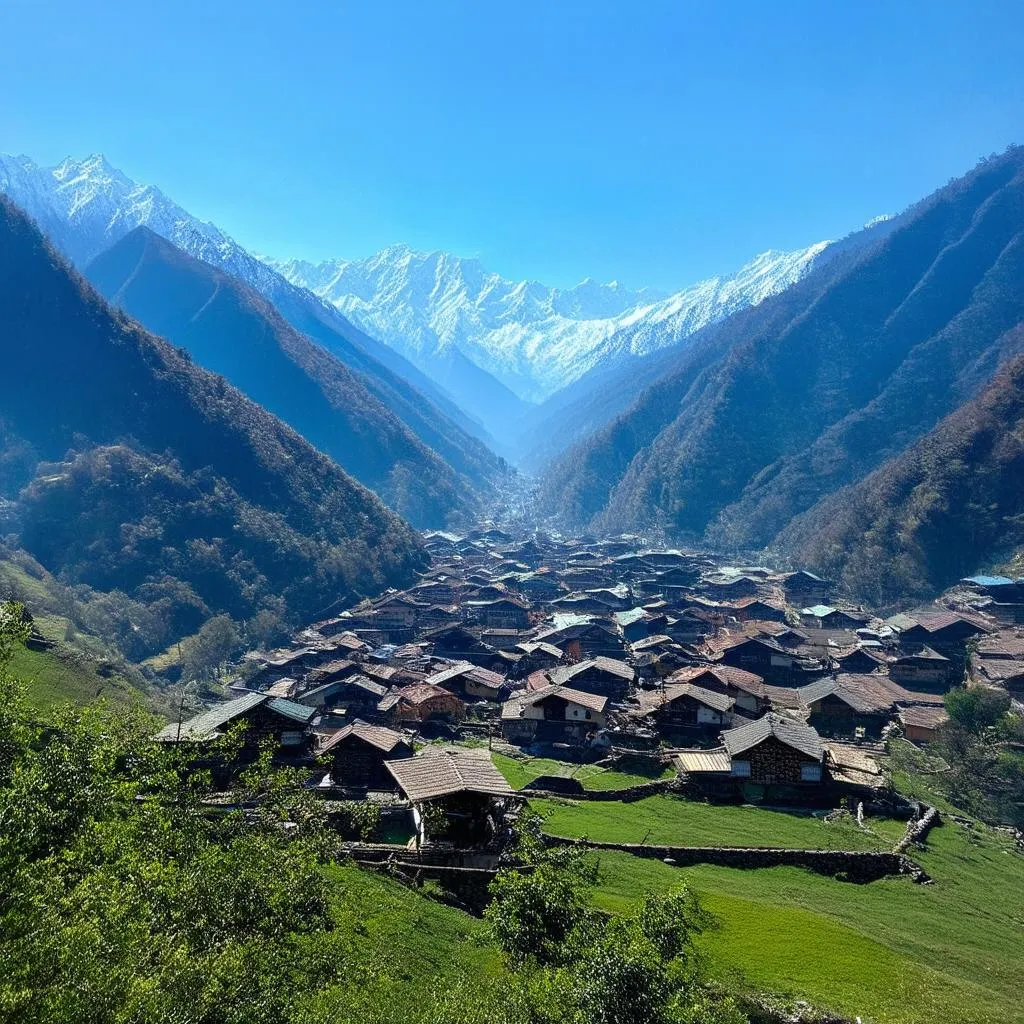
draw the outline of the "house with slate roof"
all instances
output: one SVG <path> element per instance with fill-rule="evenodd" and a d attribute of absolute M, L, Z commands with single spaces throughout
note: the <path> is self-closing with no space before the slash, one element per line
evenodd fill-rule
<path fill-rule="evenodd" d="M 720 733 L 721 746 L 711 749 L 687 749 L 676 752 L 674 759 L 681 776 L 707 793 L 721 798 L 806 803 L 818 803 L 823 801 L 828 777 L 825 746 L 814 728 L 779 714 L 769 713 L 761 718 Z"/>
<path fill-rule="evenodd" d="M 385 766 L 412 807 L 418 845 L 443 843 L 464 849 L 486 845 L 503 827 L 506 812 L 518 802 L 515 792 L 495 767 L 486 749 L 428 748 L 411 758 L 385 761 Z"/>
<path fill-rule="evenodd" d="M 186 721 L 170 723 L 154 736 L 156 742 L 187 745 L 196 749 L 197 764 L 214 769 L 217 784 L 226 785 L 233 770 L 255 760 L 262 744 L 269 741 L 274 744 L 276 758 L 286 760 L 302 760 L 310 753 L 312 745 L 311 723 L 317 713 L 315 708 L 263 692 L 253 692 L 216 706 Z M 217 754 L 210 757 L 203 750 L 237 726 L 242 729 L 242 744 L 230 765 L 223 763 Z"/>
<path fill-rule="evenodd" d="M 568 687 L 548 683 L 517 694 L 503 704 L 501 717 L 502 733 L 509 742 L 523 744 L 537 742 L 581 744 L 593 740 L 606 724 L 605 714 L 608 702 L 606 697 Z"/>
<path fill-rule="evenodd" d="M 332 735 L 319 752 L 331 758 L 330 776 L 333 783 L 341 787 L 380 790 L 390 790 L 395 788 L 394 776 L 386 769 L 386 761 L 414 756 L 412 744 L 403 733 L 357 719 Z"/>
<path fill-rule="evenodd" d="M 685 736 L 703 732 L 714 735 L 732 722 L 732 710 L 735 704 L 735 699 L 723 693 L 707 689 L 691 683 L 676 683 L 652 690 L 640 691 L 637 695 L 638 708 L 634 713 L 634 717 L 651 724 L 659 736 L 671 742 Z"/>

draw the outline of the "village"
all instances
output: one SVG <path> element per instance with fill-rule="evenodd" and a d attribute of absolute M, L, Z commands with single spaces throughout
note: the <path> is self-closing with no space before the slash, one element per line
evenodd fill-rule
<path fill-rule="evenodd" d="M 1024 581 L 981 576 L 963 580 L 937 603 L 883 618 L 842 601 L 830 582 L 808 571 L 725 565 L 708 553 L 652 548 L 638 537 L 561 539 L 535 532 L 523 537 L 487 523 L 465 534 L 425 533 L 432 564 L 412 588 L 390 592 L 300 630 L 283 649 L 246 653 L 228 699 L 194 717 L 170 723 L 156 738 L 191 748 L 227 792 L 235 775 L 269 739 L 278 762 L 309 770 L 309 787 L 333 805 L 366 802 L 381 816 L 374 836 L 362 836 L 368 851 L 448 851 L 498 856 L 509 841 L 510 825 L 528 798 L 633 800 L 658 793 L 715 806 L 746 805 L 819 813 L 838 808 L 889 807 L 906 818 L 878 760 L 890 735 L 926 745 L 947 718 L 943 694 L 966 681 L 1024 696 Z M 230 764 L 206 756 L 204 746 L 234 727 L 244 738 Z M 602 769 L 628 783 L 588 793 L 580 778 Z M 543 765 L 521 788 L 507 765 Z"/>

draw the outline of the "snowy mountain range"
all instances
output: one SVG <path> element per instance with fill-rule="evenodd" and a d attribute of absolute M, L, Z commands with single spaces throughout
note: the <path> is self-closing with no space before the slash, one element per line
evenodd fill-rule
<path fill-rule="evenodd" d="M 54 168 L 41 167 L 27 157 L 0 155 L 0 191 L 8 195 L 36 220 L 43 231 L 79 269 L 135 228 L 144 225 L 192 255 L 231 273 L 264 293 L 276 274 L 213 224 L 199 220 L 152 185 L 138 184 L 110 165 L 101 154 L 78 161 L 70 157 Z"/>
<path fill-rule="evenodd" d="M 805 274 L 829 243 L 823 242 L 792 252 L 769 251 L 759 255 L 730 276 L 710 278 L 666 297 L 650 290 L 630 291 L 615 282 L 600 284 L 588 279 L 571 289 L 557 289 L 533 281 L 511 281 L 484 269 L 477 259 L 464 259 L 445 252 L 421 252 L 402 245 L 392 246 L 365 260 L 310 262 L 267 260 L 289 280 L 329 301 L 363 329 L 397 348 L 426 370 L 432 358 L 456 348 L 527 401 L 540 402 L 598 366 L 606 366 L 627 355 L 643 355 L 679 342 L 703 327 L 786 288 Z"/>
<path fill-rule="evenodd" d="M 374 348 L 374 356 L 425 390 L 424 373 L 499 440 L 513 432 L 530 404 L 540 402 L 594 370 L 615 368 L 615 362 L 675 345 L 703 327 L 786 288 L 807 273 L 828 243 L 822 242 L 793 252 L 764 252 L 731 275 L 707 279 L 671 295 L 585 280 L 572 289 L 560 289 L 529 281 L 511 281 L 485 269 L 479 261 L 441 252 L 425 253 L 394 245 L 367 259 L 313 263 L 257 258 L 214 224 L 196 218 L 154 186 L 135 182 L 96 154 L 84 160 L 67 159 L 55 167 L 41 167 L 27 157 L 0 156 L 0 188 L 30 213 L 49 237 L 80 268 L 136 227 L 143 224 L 190 254 L 242 279 L 274 304 L 303 331 L 316 333 L 326 317 L 332 330 L 351 334 L 354 325 L 367 335 L 359 343 Z"/>

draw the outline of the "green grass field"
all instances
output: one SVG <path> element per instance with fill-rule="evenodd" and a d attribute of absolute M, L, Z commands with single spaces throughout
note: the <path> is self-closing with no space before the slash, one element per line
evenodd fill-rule
<path fill-rule="evenodd" d="M 931 832 L 927 849 L 914 855 L 935 880 L 927 886 L 896 878 L 858 886 L 789 867 L 750 871 L 703 866 L 681 869 L 616 853 L 600 855 L 601 881 L 595 902 L 614 913 L 628 910 L 645 892 L 664 890 L 684 880 L 699 892 L 706 907 L 716 915 L 720 926 L 701 940 L 713 974 L 734 987 L 777 992 L 870 1021 L 892 1024 L 989 1024 L 1024 1021 L 1020 997 L 1024 966 L 1024 859 L 1005 836 L 980 826 L 973 837 L 951 822 Z"/>
<path fill-rule="evenodd" d="M 656 775 L 643 775 L 606 769 L 595 765 L 581 765 L 545 758 L 515 758 L 494 752 L 491 758 L 511 786 L 521 789 L 543 775 L 578 779 L 586 790 L 610 790 L 626 788 L 661 778 L 671 778 L 675 773 L 672 768 L 668 768 Z"/>
<path fill-rule="evenodd" d="M 370 1024 L 386 1011 L 386 1020 L 431 1020 L 431 1000 L 443 1000 L 464 984 L 480 991 L 492 988 L 505 970 L 502 955 L 491 939 L 486 923 L 458 910 L 446 907 L 382 876 L 346 864 L 325 868 L 339 898 L 340 912 L 335 925 L 345 938 L 345 981 L 325 999 L 324 1013 L 318 1018 Z"/>
<path fill-rule="evenodd" d="M 21 647 L 14 655 L 10 668 L 11 674 L 27 686 L 29 700 L 36 708 L 41 709 L 65 702 L 76 704 L 86 703 L 98 697 L 116 701 L 125 701 L 140 695 L 128 682 L 118 676 L 104 677 L 97 672 L 96 664 L 79 657 L 63 657 L 51 651 L 36 651 Z"/>
<path fill-rule="evenodd" d="M 831 823 L 809 815 L 741 806 L 703 804 L 674 797 L 657 795 L 632 803 L 534 799 L 529 804 L 544 820 L 544 830 L 553 835 L 570 838 L 585 837 L 595 842 L 646 843 L 653 845 L 778 847 L 805 849 L 882 850 L 891 848 L 903 834 L 904 823 L 889 819 L 868 819 L 868 831 L 860 829 L 850 817 Z"/>

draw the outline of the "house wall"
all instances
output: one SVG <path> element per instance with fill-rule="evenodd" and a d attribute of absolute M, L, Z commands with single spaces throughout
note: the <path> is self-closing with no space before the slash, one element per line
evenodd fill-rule
<path fill-rule="evenodd" d="M 773 735 L 751 750 L 735 756 L 733 760 L 745 760 L 750 762 L 751 770 L 749 781 L 762 784 L 773 783 L 801 783 L 801 766 L 821 763 L 780 742 Z"/>
<path fill-rule="evenodd" d="M 387 754 L 353 734 L 335 746 L 329 753 L 332 755 L 331 776 L 336 785 L 393 790 L 397 788 L 394 779 L 384 766 L 386 760 L 412 756 L 412 747 L 402 746 Z"/>

